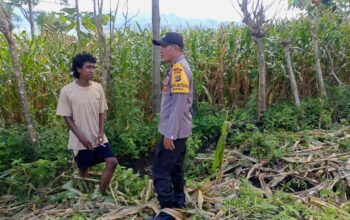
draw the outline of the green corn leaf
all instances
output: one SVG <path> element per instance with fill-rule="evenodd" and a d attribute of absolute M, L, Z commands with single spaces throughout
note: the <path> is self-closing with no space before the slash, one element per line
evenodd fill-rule
<path fill-rule="evenodd" d="M 226 144 L 226 140 L 228 132 L 229 124 L 231 124 L 227 121 L 225 121 L 222 126 L 221 131 L 221 135 L 217 144 L 216 149 L 215 155 L 212 167 L 212 171 L 215 172 L 218 167 L 222 165 L 224 153 L 224 149 Z"/>

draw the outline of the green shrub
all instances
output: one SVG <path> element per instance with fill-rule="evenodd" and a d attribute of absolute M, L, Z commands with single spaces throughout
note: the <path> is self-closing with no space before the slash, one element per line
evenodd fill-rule
<path fill-rule="evenodd" d="M 193 133 L 192 135 L 188 137 L 186 144 L 186 158 L 191 160 L 192 159 L 197 155 L 198 151 L 202 145 L 202 142 L 197 134 Z"/>
<path fill-rule="evenodd" d="M 221 128 L 222 125 L 225 120 L 225 111 L 213 109 L 209 104 L 210 103 L 203 102 L 199 102 L 198 105 L 198 111 L 197 115 L 193 118 L 193 133 L 197 134 L 200 139 L 202 139 L 202 142 L 216 142 L 220 136 L 220 132 Z"/>
<path fill-rule="evenodd" d="M 42 187 L 46 186 L 55 178 L 56 174 L 56 162 L 45 160 L 40 160 L 35 161 L 30 163 L 25 163 L 21 160 L 15 160 L 12 164 L 12 168 L 3 172 L 0 176 L 1 176 L 0 181 L 3 182 L 0 186 L 0 192 L 1 194 L 5 193 L 9 194 L 13 194 L 22 198 L 30 196 L 36 190 Z"/>
<path fill-rule="evenodd" d="M 343 85 L 329 88 L 328 90 L 328 94 L 329 96 L 327 100 L 326 104 L 331 111 L 332 115 L 331 116 L 333 122 L 341 122 L 342 120 L 346 120 L 350 123 L 350 86 L 345 84 Z"/>
<path fill-rule="evenodd" d="M 18 126 L 13 126 L 9 128 L 0 128 L 0 158 L 1 156 L 0 165 L 0 172 L 10 168 L 13 161 L 18 160 L 25 162 L 30 162 L 36 159 L 37 156 L 34 151 L 29 142 L 28 134 L 25 125 L 16 125 Z"/>
<path fill-rule="evenodd" d="M 37 126 L 38 136 L 40 146 L 35 153 L 29 141 L 28 134 L 27 130 L 25 126 L 19 125 L 8 128 L 0 128 L 0 154 L 1 158 L 0 165 L 0 172 L 10 168 L 13 161 L 17 160 L 17 161 L 21 160 L 23 163 L 27 163 L 32 162 L 38 159 L 41 159 L 53 161 L 57 160 L 66 161 L 70 159 L 72 155 L 68 149 L 67 151 L 68 135 L 68 128 L 62 123 L 55 127 L 43 126 Z"/>
<path fill-rule="evenodd" d="M 240 146 L 244 146 L 244 149 L 241 149 L 244 153 L 261 159 L 265 159 L 273 162 L 278 159 L 286 155 L 290 151 L 290 146 L 294 144 L 296 140 L 296 136 L 290 133 L 286 134 L 286 132 L 282 129 L 274 131 L 269 131 L 261 132 L 255 125 L 248 123 L 246 129 L 239 129 L 237 128 L 232 130 L 229 138 L 227 142 L 231 144 Z"/>
<path fill-rule="evenodd" d="M 340 149 L 345 150 L 349 150 L 350 148 L 350 138 L 345 138 L 339 141 L 339 145 Z"/>
<path fill-rule="evenodd" d="M 110 120 L 106 121 L 105 132 L 112 146 L 115 153 L 119 157 L 128 155 L 132 158 L 138 158 L 141 154 L 148 153 L 151 147 L 156 144 L 159 138 L 159 135 L 157 131 L 158 118 L 154 118 L 154 120 L 147 122 L 144 117 L 140 101 L 135 97 L 137 93 L 135 82 L 131 80 L 120 80 L 114 84 L 114 95 L 110 97 L 115 105 L 120 107 L 109 112 Z"/>
<path fill-rule="evenodd" d="M 265 158 L 273 162 L 273 161 L 284 156 L 288 153 L 288 146 L 284 147 L 282 147 L 285 142 L 285 132 L 267 133 L 254 132 L 251 137 L 252 138 L 248 139 L 250 148 L 250 154 L 255 157 L 261 158 Z M 290 140 L 289 144 L 294 144 L 294 142 Z"/>
<path fill-rule="evenodd" d="M 68 141 L 69 130 L 67 125 L 62 123 L 58 124 L 54 127 L 50 126 L 42 126 L 37 128 L 39 135 L 39 141 L 40 145 L 38 158 L 54 161 L 57 160 L 64 160 L 66 161 L 72 158 L 72 152 L 67 149 Z"/>
<path fill-rule="evenodd" d="M 238 197 L 224 201 L 224 210 L 232 216 L 238 216 L 242 219 L 312 219 L 344 219 L 345 216 L 342 216 L 331 208 L 313 209 L 306 205 L 300 200 L 296 199 L 285 193 L 281 192 L 275 192 L 271 198 L 266 198 L 261 191 L 254 190 L 246 180 L 244 180 L 238 192 Z"/>
<path fill-rule="evenodd" d="M 118 183 L 118 190 L 126 194 L 127 195 L 134 197 L 138 197 L 143 189 L 148 186 L 148 176 L 145 176 L 141 177 L 131 169 L 129 167 L 128 169 L 121 166 L 118 166 L 115 171 L 114 175 Z"/>
<path fill-rule="evenodd" d="M 265 113 L 264 118 L 264 127 L 268 129 L 282 128 L 287 130 L 291 130 L 295 131 L 298 130 L 298 119 L 297 110 L 294 104 L 290 103 L 279 103 L 269 107 Z"/>
<path fill-rule="evenodd" d="M 329 118 L 327 114 L 328 114 L 326 109 L 324 109 L 324 103 L 322 99 L 309 99 L 302 102 L 301 105 L 300 125 L 302 129 L 311 129 L 324 127 L 328 127 L 329 125 Z"/>
<path fill-rule="evenodd" d="M 200 139 L 198 134 L 193 133 L 188 139 L 186 143 L 186 148 L 185 163 L 184 161 L 186 176 L 198 176 L 203 170 L 198 165 L 196 159 L 195 161 L 195 157 L 198 153 L 199 148 L 200 149 L 202 145 L 202 141 Z"/>

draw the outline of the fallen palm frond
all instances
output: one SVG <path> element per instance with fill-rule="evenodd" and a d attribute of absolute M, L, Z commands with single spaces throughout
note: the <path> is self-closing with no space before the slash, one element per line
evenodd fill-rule
<path fill-rule="evenodd" d="M 176 219 L 184 219 L 188 217 L 199 216 L 205 219 L 262 218 L 268 218 L 275 215 L 283 217 L 283 213 L 287 212 L 287 216 L 301 217 L 308 219 L 306 210 L 304 214 L 303 209 L 310 211 L 311 215 L 327 215 L 322 213 L 330 209 L 331 218 L 350 219 L 348 198 L 350 190 L 350 146 L 343 145 L 350 139 L 350 127 L 346 127 L 336 131 L 315 130 L 297 134 L 295 142 L 280 147 L 290 149 L 288 153 L 273 161 L 255 158 L 246 153 L 244 148 L 245 144 L 238 146 L 226 146 L 221 166 L 222 178 L 219 183 L 215 175 L 199 178 L 194 186 L 186 189 L 187 208 L 183 210 L 174 210 L 170 209 L 160 210 L 154 194 L 153 184 L 151 180 L 146 180 L 138 195 L 133 195 L 118 182 L 118 175 L 111 183 L 109 195 L 105 196 L 100 195 L 96 190 L 92 195 L 81 190 L 85 188 L 78 189 L 73 181 L 84 181 L 72 174 L 72 178 L 61 187 L 60 193 L 65 193 L 66 199 L 59 203 L 50 202 L 50 196 L 55 195 L 57 190 L 49 189 L 41 198 L 41 206 L 33 203 L 16 204 L 16 197 L 11 195 L 4 195 L 0 197 L 0 212 L 2 218 L 31 219 L 69 218 L 76 216 L 82 216 L 104 220 L 115 219 L 144 219 L 148 216 L 154 216 L 160 212 L 165 212 L 171 215 Z M 209 159 L 203 156 L 195 158 L 196 164 Z M 289 202 L 297 209 L 290 212 L 285 206 Z M 98 180 L 92 179 L 86 179 L 88 184 L 93 185 Z M 126 184 L 126 188 L 131 186 Z"/>

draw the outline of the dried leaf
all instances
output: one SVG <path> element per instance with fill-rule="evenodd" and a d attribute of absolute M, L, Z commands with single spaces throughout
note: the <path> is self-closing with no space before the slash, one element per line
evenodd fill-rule
<path fill-rule="evenodd" d="M 266 163 L 266 161 L 262 161 L 262 162 L 255 164 L 249 171 L 247 175 L 247 179 L 250 179 L 251 175 L 255 170 L 256 169 L 261 166 L 265 163 Z"/>
<path fill-rule="evenodd" d="M 162 212 L 172 216 L 174 218 L 176 219 L 174 220 L 184 220 L 184 218 L 183 214 L 173 209 L 167 208 L 163 208 L 165 209 L 161 209 L 158 214 Z"/>
<path fill-rule="evenodd" d="M 269 198 L 272 197 L 272 192 L 268 185 L 265 183 L 263 176 L 263 174 L 261 174 L 260 173 L 259 178 L 260 183 L 265 195 Z"/>
<path fill-rule="evenodd" d="M 147 202 L 150 198 L 152 194 L 153 190 L 153 181 L 151 180 L 150 179 L 148 185 L 145 198 L 145 202 Z"/>
<path fill-rule="evenodd" d="M 198 190 L 198 206 L 201 211 L 203 209 L 202 205 L 203 206 L 204 199 L 203 194 L 201 190 Z"/>
<path fill-rule="evenodd" d="M 270 186 L 268 187 L 274 187 L 282 181 L 287 177 L 287 174 L 286 173 L 283 173 L 275 175 L 275 177 L 270 181 L 268 185 Z"/>

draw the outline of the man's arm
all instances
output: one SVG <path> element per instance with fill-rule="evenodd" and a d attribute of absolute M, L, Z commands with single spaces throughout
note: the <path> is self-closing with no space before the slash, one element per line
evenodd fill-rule
<path fill-rule="evenodd" d="M 99 116 L 99 133 L 97 139 L 97 141 L 98 145 L 103 144 L 104 130 L 104 115 L 105 115 L 104 113 L 100 113 Z"/>
<path fill-rule="evenodd" d="M 180 128 L 180 124 L 184 117 L 186 108 L 187 100 L 187 94 L 175 94 L 173 95 L 172 104 L 172 111 L 169 118 L 167 135 L 166 133 L 164 136 L 164 147 L 168 150 L 174 150 L 175 148 L 173 141 L 174 140 L 178 138 L 177 135 Z"/>
<path fill-rule="evenodd" d="M 177 87 L 182 86 L 172 91 L 173 95 L 171 107 L 171 111 L 168 123 L 168 128 L 169 128 L 164 136 L 164 147 L 168 150 L 174 150 L 175 148 L 173 141 L 177 139 L 177 135 L 180 128 L 180 125 L 184 117 L 186 109 L 188 95 L 189 95 L 192 82 L 192 75 L 190 69 L 185 67 L 181 64 L 174 64 L 178 66 L 172 68 L 178 68 L 182 69 L 182 71 L 179 80 L 172 73 L 171 77 L 172 89 L 176 86 Z M 185 88 L 181 87 L 185 84 Z M 179 76 L 178 72 L 176 76 Z M 185 90 L 187 86 L 187 91 Z"/>
<path fill-rule="evenodd" d="M 70 116 L 64 116 L 64 118 L 67 124 L 71 131 L 75 134 L 79 141 L 83 144 L 85 148 L 90 149 L 92 149 L 92 144 L 80 130 L 76 125 L 72 117 Z"/>

